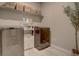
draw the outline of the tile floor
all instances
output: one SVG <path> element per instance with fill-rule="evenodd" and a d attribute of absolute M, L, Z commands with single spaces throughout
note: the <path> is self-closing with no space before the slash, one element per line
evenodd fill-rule
<path fill-rule="evenodd" d="M 24 51 L 25 49 L 24 54 L 26 56 L 64 56 L 68 55 L 63 52 L 59 51 L 56 49 L 52 47 L 50 47 L 40 51 L 35 48 L 34 47 L 34 36 L 33 36 L 29 34 L 27 35 L 26 33 L 24 36 Z"/>

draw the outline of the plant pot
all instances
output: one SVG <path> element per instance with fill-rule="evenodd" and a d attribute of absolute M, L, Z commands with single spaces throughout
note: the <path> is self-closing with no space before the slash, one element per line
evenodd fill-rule
<path fill-rule="evenodd" d="M 79 50 L 73 49 L 72 50 L 73 54 L 79 55 Z"/>

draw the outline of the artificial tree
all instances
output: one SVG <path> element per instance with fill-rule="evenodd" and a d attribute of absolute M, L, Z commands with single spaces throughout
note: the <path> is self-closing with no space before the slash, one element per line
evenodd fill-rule
<path fill-rule="evenodd" d="M 64 8 L 65 15 L 66 14 L 69 18 L 69 19 L 74 27 L 75 29 L 75 37 L 76 49 L 72 49 L 73 53 L 75 54 L 79 54 L 78 45 L 78 41 L 77 34 L 79 27 L 79 3 L 78 2 L 74 2 L 74 8 L 71 8 L 71 6 L 68 6 Z"/>

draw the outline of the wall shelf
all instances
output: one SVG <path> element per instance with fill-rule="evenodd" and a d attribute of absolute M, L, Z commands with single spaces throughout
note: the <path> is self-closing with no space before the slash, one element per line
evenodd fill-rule
<path fill-rule="evenodd" d="M 28 12 L 26 12 L 18 10 L 11 8 L 3 6 L 0 6 L 0 15 L 1 13 L 0 18 L 9 19 L 18 20 L 22 20 L 23 17 L 28 18 L 34 19 L 32 20 L 35 22 L 41 22 L 43 18 L 43 16 L 41 15 L 35 15 Z"/>

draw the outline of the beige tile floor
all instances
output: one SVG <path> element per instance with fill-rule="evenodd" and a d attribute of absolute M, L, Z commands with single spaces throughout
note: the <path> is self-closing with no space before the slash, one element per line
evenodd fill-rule
<path fill-rule="evenodd" d="M 24 37 L 24 51 L 25 49 L 24 54 L 26 56 L 67 56 L 67 54 L 52 47 L 50 47 L 40 51 L 35 48 L 34 47 L 34 37 L 32 35 L 28 34 L 29 35 L 25 34 Z"/>
<path fill-rule="evenodd" d="M 25 54 L 25 56 L 68 56 L 66 54 L 55 49 L 53 49 L 50 47 L 44 50 L 40 51 L 34 48 L 24 52 Z"/>

